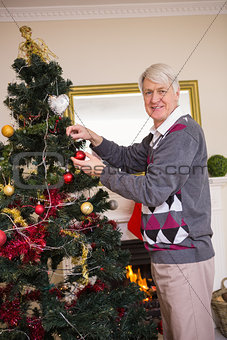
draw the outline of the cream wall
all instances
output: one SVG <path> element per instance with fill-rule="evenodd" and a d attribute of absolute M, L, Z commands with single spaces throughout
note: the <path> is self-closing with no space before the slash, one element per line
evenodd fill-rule
<path fill-rule="evenodd" d="M 127 19 L 114 19 L 92 20 L 36 22 L 20 23 L 20 26 L 24 24 L 32 26 L 33 38 L 40 37 L 47 43 L 49 47 L 59 58 L 58 60 L 64 71 L 63 76 L 72 80 L 74 85 L 119 83 L 136 82 L 141 72 L 152 63 L 164 62 L 173 66 L 176 71 L 182 70 L 179 75 L 179 80 L 198 80 L 201 110 L 202 125 L 206 136 L 209 156 L 213 154 L 222 154 L 227 157 L 226 129 L 227 125 L 227 107 L 226 103 L 227 91 L 227 15 L 219 15 L 200 43 L 201 38 L 211 23 L 215 16 L 200 16 L 166 17 Z M 1 126 L 9 122 L 9 111 L 2 103 L 6 95 L 7 82 L 15 81 L 15 74 L 9 67 L 17 56 L 18 45 L 23 40 L 15 23 L 0 23 L 1 68 L 0 99 Z M 227 187 L 224 191 L 225 202 L 227 206 Z"/>
<path fill-rule="evenodd" d="M 227 143 L 225 138 L 227 122 L 226 92 L 227 66 L 226 62 L 227 58 L 227 15 L 219 15 L 216 20 L 187 62 L 189 56 L 214 18 L 214 16 L 194 16 L 151 18 L 125 19 L 111 19 L 95 20 L 34 22 L 20 23 L 20 25 L 27 24 L 32 27 L 34 38 L 39 37 L 45 40 L 51 50 L 59 56 L 58 60 L 64 71 L 64 77 L 72 80 L 74 85 L 136 82 L 141 72 L 149 65 L 156 62 L 165 62 L 171 64 L 177 72 L 183 68 L 179 76 L 180 80 L 198 79 L 199 85 L 202 125 L 206 136 L 209 155 L 220 153 L 227 156 Z M 9 110 L 1 103 L 6 95 L 7 83 L 15 80 L 15 74 L 10 68 L 13 61 L 17 56 L 18 45 L 23 40 L 15 23 L 0 23 L 1 68 L 0 98 L 1 124 L 9 122 Z M 219 124 L 218 131 L 213 130 Z"/>

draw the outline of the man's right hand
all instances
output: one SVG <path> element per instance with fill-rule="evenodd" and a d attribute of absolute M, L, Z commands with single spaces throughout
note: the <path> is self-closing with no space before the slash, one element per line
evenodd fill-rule
<path fill-rule="evenodd" d="M 97 146 L 101 144 L 103 139 L 104 138 L 100 136 L 91 130 L 81 125 L 77 124 L 76 125 L 70 126 L 66 128 L 66 134 L 76 140 L 78 139 L 82 139 L 89 140 L 92 144 L 93 146 Z"/>

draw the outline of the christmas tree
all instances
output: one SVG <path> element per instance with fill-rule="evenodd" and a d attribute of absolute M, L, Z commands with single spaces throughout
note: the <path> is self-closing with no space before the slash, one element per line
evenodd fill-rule
<path fill-rule="evenodd" d="M 20 56 L 14 62 L 12 66 L 17 76 L 17 82 L 8 84 L 8 95 L 5 101 L 15 121 L 14 128 L 9 124 L 2 128 L 2 134 L 8 138 L 6 143 L 0 145 L 0 268 L 0 339 L 34 340 L 51 339 L 104 339 L 157 339 L 157 329 L 156 324 L 146 319 L 146 311 L 142 302 L 144 295 L 135 284 L 123 285 L 129 258 L 128 253 L 121 250 L 121 234 L 115 222 L 110 220 L 102 213 L 112 207 L 106 192 L 98 186 L 98 179 L 90 177 L 74 168 L 70 158 L 79 151 L 76 157 L 83 156 L 83 148 L 85 141 L 75 141 L 65 133 L 66 127 L 73 124 L 64 114 L 68 104 L 67 94 L 72 81 L 62 79 L 62 69 L 56 61 L 50 60 L 54 55 L 41 39 L 32 40 L 30 27 L 23 26 L 20 30 L 26 41 L 20 45 Z M 66 259 L 73 264 L 66 268 Z M 57 274 L 58 280 L 53 279 Z"/>

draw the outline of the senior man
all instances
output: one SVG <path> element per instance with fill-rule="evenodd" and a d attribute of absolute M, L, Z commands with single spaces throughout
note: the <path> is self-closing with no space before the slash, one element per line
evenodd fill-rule
<path fill-rule="evenodd" d="M 163 335 L 165 340 L 214 340 L 214 328 L 210 304 L 213 286 L 214 270 L 214 252 L 211 240 L 212 232 L 210 222 L 211 209 L 210 204 L 210 195 L 207 168 L 207 156 L 206 145 L 202 129 L 192 118 L 189 114 L 183 113 L 178 103 L 180 93 L 179 84 L 175 75 L 170 66 L 163 64 L 154 64 L 147 68 L 140 77 L 139 86 L 143 95 L 146 112 L 153 120 L 153 125 L 148 136 L 143 139 L 141 143 L 136 143 L 128 147 L 120 146 L 113 142 L 80 125 L 69 126 L 66 133 L 76 139 L 82 138 L 90 141 L 92 149 L 100 156 L 102 160 L 90 154 L 86 153 L 88 160 L 82 161 L 72 158 L 73 163 L 89 174 L 99 176 L 101 183 L 111 190 L 126 198 L 142 204 L 141 231 L 145 247 L 150 252 L 152 276 L 156 284 L 163 323 Z M 145 176 L 136 176 L 135 172 L 145 172 Z"/>

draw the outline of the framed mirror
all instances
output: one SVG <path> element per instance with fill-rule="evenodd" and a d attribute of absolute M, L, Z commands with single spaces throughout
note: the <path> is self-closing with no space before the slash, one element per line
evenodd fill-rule
<path fill-rule="evenodd" d="M 72 86 L 68 94 L 70 102 L 66 115 L 70 117 L 73 122 L 83 125 L 87 127 L 110 140 L 112 140 L 121 145 L 130 145 L 136 142 L 140 142 L 149 132 L 150 127 L 153 125 L 153 121 L 146 113 L 144 107 L 143 98 L 137 83 L 126 83 L 124 84 L 94 85 L 82 86 Z M 200 108 L 198 86 L 197 80 L 191 80 L 189 81 L 180 81 L 180 99 L 179 103 L 186 114 L 190 114 L 200 125 L 201 123 Z"/>

